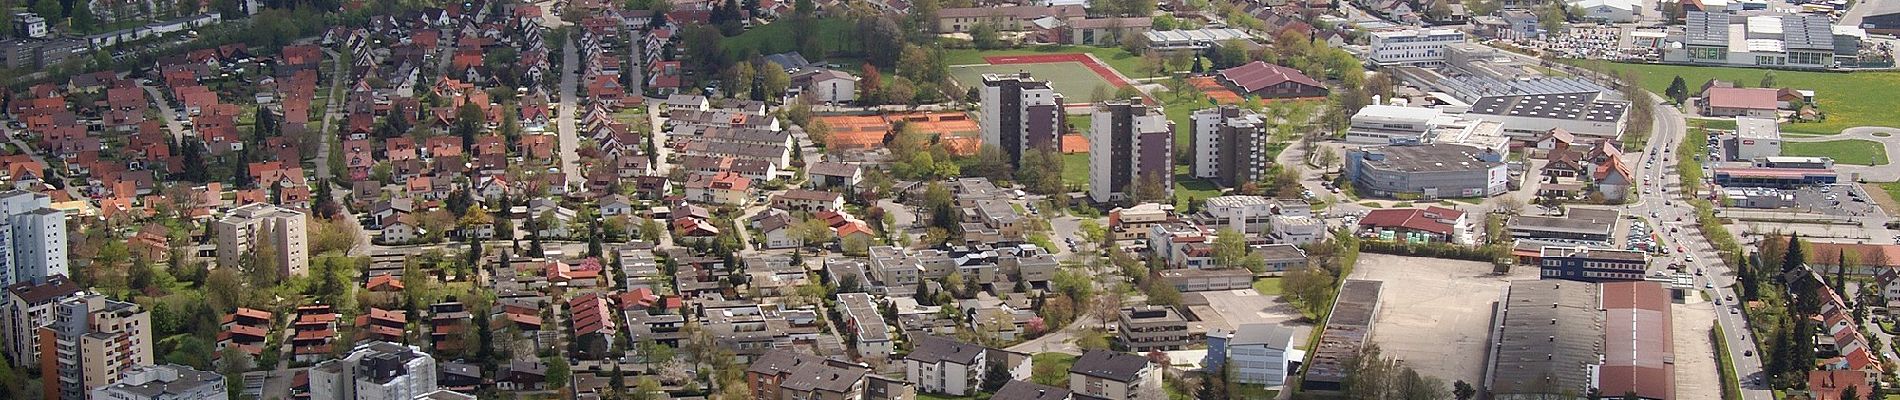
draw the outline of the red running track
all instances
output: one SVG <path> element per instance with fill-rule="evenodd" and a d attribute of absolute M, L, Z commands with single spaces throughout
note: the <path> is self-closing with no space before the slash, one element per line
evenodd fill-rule
<path fill-rule="evenodd" d="M 1084 53 L 1066 53 L 1064 54 L 1047 54 L 1008 56 L 995 56 L 985 57 L 985 61 L 993 65 L 1054 63 L 1061 62 L 1078 62 L 1117 88 L 1129 86 L 1130 83 L 1118 77 L 1113 70 L 1099 63 Z"/>

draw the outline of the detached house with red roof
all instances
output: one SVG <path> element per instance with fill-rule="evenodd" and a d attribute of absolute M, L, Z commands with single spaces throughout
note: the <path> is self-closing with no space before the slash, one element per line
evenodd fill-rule
<path fill-rule="evenodd" d="M 1327 89 L 1318 81 L 1292 68 L 1266 63 L 1262 61 L 1254 61 L 1250 63 L 1220 71 L 1217 75 L 1217 82 L 1240 95 L 1264 98 L 1321 97 L 1327 96 Z"/>
<path fill-rule="evenodd" d="M 1730 117 L 1741 116 L 1772 119 L 1777 118 L 1778 91 L 1774 89 L 1762 88 L 1711 87 L 1705 91 L 1700 101 L 1700 113 L 1706 117 Z"/>
<path fill-rule="evenodd" d="M 1448 243 L 1462 245 L 1469 245 L 1473 243 L 1471 223 L 1464 212 L 1433 206 L 1422 209 L 1411 208 L 1370 210 L 1359 222 L 1358 229 L 1363 237 L 1419 243 Z"/>
<path fill-rule="evenodd" d="M 706 203 L 739 206 L 743 206 L 749 201 L 751 179 L 736 172 L 727 171 L 714 174 L 702 174 L 691 177 L 686 183 L 686 196 L 689 200 Z"/>

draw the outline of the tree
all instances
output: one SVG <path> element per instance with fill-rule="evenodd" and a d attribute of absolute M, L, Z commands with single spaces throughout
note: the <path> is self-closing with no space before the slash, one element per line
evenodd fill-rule
<path fill-rule="evenodd" d="M 1685 80 L 1679 75 L 1674 77 L 1673 81 L 1665 91 L 1665 95 L 1678 104 L 1684 103 L 1688 97 L 1688 89 Z"/>
<path fill-rule="evenodd" d="M 1003 44 L 1000 34 L 996 28 L 990 24 L 986 23 L 978 23 L 970 28 L 970 34 L 972 38 L 972 43 L 976 48 L 984 50 L 1002 48 Z"/>
<path fill-rule="evenodd" d="M 789 75 L 783 67 L 771 62 L 765 62 L 764 65 L 769 68 L 760 68 L 757 72 L 761 81 L 761 85 L 764 90 L 764 96 L 771 99 L 777 99 L 783 97 L 788 90 L 791 83 Z"/>
<path fill-rule="evenodd" d="M 1265 267 L 1263 258 L 1253 254 L 1248 246 L 1246 236 L 1240 232 L 1230 228 L 1224 228 L 1217 231 L 1215 241 L 1213 245 L 1215 253 L 1213 260 L 1216 265 L 1229 268 L 1246 268 L 1255 272 L 1261 272 Z"/>
<path fill-rule="evenodd" d="M 864 55 L 866 61 L 883 68 L 895 68 L 904 44 L 904 40 L 906 36 L 893 18 L 889 16 L 874 16 L 859 19 L 856 28 L 857 38 L 861 43 Z"/>
<path fill-rule="evenodd" d="M 1456 400 L 1469 400 L 1475 397 L 1477 391 L 1472 385 L 1462 380 L 1454 381 L 1452 393 Z"/>
<path fill-rule="evenodd" d="M 559 390 L 567 387 L 572 375 L 570 367 L 565 357 L 557 356 L 543 357 L 543 361 L 547 366 L 544 377 L 547 387 L 554 390 Z"/>
<path fill-rule="evenodd" d="M 744 97 L 751 91 L 751 84 L 757 75 L 752 63 L 736 63 L 727 69 L 722 76 L 721 87 L 729 97 Z"/>
<path fill-rule="evenodd" d="M 1310 267 L 1288 271 L 1282 279 L 1282 286 L 1285 298 L 1310 318 L 1318 316 L 1320 311 L 1330 302 L 1335 279 L 1332 273 L 1322 268 L 1314 268 Z"/>
<path fill-rule="evenodd" d="M 1540 27 L 1545 31 L 1552 34 L 1561 32 L 1567 23 L 1566 8 L 1562 2 L 1550 2 L 1538 10 L 1537 14 Z"/>
<path fill-rule="evenodd" d="M 983 392 L 994 392 L 998 390 L 1003 386 L 1013 379 L 1007 366 L 1006 363 L 991 363 L 988 367 L 982 380 L 980 387 Z"/>
<path fill-rule="evenodd" d="M 1776 73 L 1772 71 L 1765 72 L 1760 80 L 1759 88 L 1773 88 L 1777 85 L 1776 78 Z"/>

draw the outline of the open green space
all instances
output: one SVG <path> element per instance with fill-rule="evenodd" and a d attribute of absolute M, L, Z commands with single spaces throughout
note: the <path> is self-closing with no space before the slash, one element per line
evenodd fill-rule
<path fill-rule="evenodd" d="M 1032 371 L 1050 371 L 1052 374 L 1037 374 L 1032 376 L 1032 380 L 1036 383 L 1053 386 L 1066 387 L 1067 377 L 1068 372 L 1079 356 L 1069 354 L 1049 352 L 1032 354 Z M 1053 367 L 1041 367 L 1045 365 L 1053 365 Z"/>
<path fill-rule="evenodd" d="M 1175 183 L 1174 192 L 1179 202 L 1175 206 L 1180 209 L 1186 209 L 1189 200 L 1202 200 L 1221 195 L 1222 188 L 1210 181 L 1194 178 L 1188 171 L 1188 165 L 1175 165 Z"/>
<path fill-rule="evenodd" d="M 1900 113 L 1893 113 L 1890 100 L 1893 93 L 1900 92 L 1900 72 L 1860 72 L 1774 71 L 1776 87 L 1787 87 L 1805 90 L 1814 90 L 1819 111 L 1826 115 L 1825 121 L 1810 123 L 1786 123 L 1781 126 L 1784 132 L 1798 134 L 1835 134 L 1848 127 L 1867 126 L 1900 127 Z M 1692 92 L 1709 79 L 1720 79 L 1751 87 L 1757 86 L 1768 70 L 1760 69 L 1647 64 L 1609 63 L 1589 61 L 1573 61 L 1579 64 L 1621 71 L 1634 71 L 1639 74 L 1641 87 L 1658 94 L 1664 93 L 1675 77 L 1681 76 Z"/>
<path fill-rule="evenodd" d="M 1093 54 L 1106 65 L 1132 79 L 1142 78 L 1146 75 L 1137 72 L 1141 70 L 1141 57 L 1118 47 L 1046 45 L 1026 48 L 991 50 L 961 49 L 950 49 L 945 51 L 945 59 L 948 65 L 988 64 L 985 57 L 1045 54 L 1085 53 Z"/>
<path fill-rule="evenodd" d="M 795 41 L 786 39 L 792 36 L 792 28 L 790 23 L 774 23 L 755 27 L 736 36 L 723 39 L 722 45 L 729 55 L 742 58 L 752 52 L 762 55 L 780 53 L 797 50 Z M 827 53 L 851 50 L 857 45 L 853 38 L 854 26 L 850 21 L 836 18 L 824 18 L 817 21 L 818 46 Z M 822 54 L 803 54 L 809 61 L 818 62 L 824 58 Z M 852 68 L 844 63 L 839 63 L 841 67 Z"/>
<path fill-rule="evenodd" d="M 1062 154 L 1063 162 L 1063 168 L 1062 175 L 1064 185 L 1069 186 L 1079 185 L 1086 186 L 1088 183 L 1089 167 L 1088 153 Z"/>
<path fill-rule="evenodd" d="M 1102 87 L 1104 92 L 1110 95 L 1116 92 L 1116 87 L 1080 63 L 1074 62 L 1053 63 L 957 66 L 949 68 L 952 76 L 962 88 L 981 84 L 983 74 L 1007 74 L 1021 72 L 1028 72 L 1036 78 L 1049 81 L 1051 86 L 1070 104 L 1082 104 L 1104 99 L 1093 99 L 1098 87 Z"/>
<path fill-rule="evenodd" d="M 1815 142 L 1784 142 L 1782 154 L 1789 156 L 1830 157 L 1840 164 L 1859 165 L 1879 165 L 1886 164 L 1888 160 L 1884 146 L 1880 143 L 1867 140 L 1852 139 L 1835 141 Z"/>
<path fill-rule="evenodd" d="M 1737 129 L 1737 122 L 1733 119 L 1694 118 L 1689 118 L 1687 126 L 1692 127 L 1701 127 L 1713 130 L 1733 130 Z"/>
<path fill-rule="evenodd" d="M 1253 282 L 1252 286 L 1258 294 L 1272 296 L 1282 294 L 1282 289 L 1281 284 L 1282 278 L 1278 277 L 1261 278 Z"/>

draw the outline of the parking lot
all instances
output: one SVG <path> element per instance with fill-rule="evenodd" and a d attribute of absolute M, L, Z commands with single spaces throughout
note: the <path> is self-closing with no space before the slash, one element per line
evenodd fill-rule
<path fill-rule="evenodd" d="M 1510 281 L 1537 279 L 1537 269 L 1527 267 L 1514 268 L 1509 275 L 1494 275 L 1489 263 L 1365 253 L 1360 257 L 1351 278 L 1384 282 L 1379 311 L 1374 320 L 1373 341 L 1380 345 L 1385 355 L 1408 361 L 1407 365 L 1426 375 L 1446 381 L 1482 382 L 1494 307 Z"/>
<path fill-rule="evenodd" d="M 1877 205 L 1873 204 L 1857 185 L 1845 184 L 1837 184 L 1824 187 L 1809 187 L 1787 191 L 1794 195 L 1795 207 L 1803 211 L 1827 215 L 1857 217 L 1871 215 L 1877 212 Z"/>
<path fill-rule="evenodd" d="M 1207 308 L 1218 314 L 1225 321 L 1207 321 L 1207 329 L 1232 329 L 1234 325 L 1260 323 L 1273 323 L 1290 329 L 1294 332 L 1293 343 L 1295 347 L 1303 348 L 1314 324 L 1302 320 L 1303 316 L 1289 304 L 1278 300 L 1278 296 L 1263 296 L 1251 289 L 1239 290 L 1194 292 L 1205 297 L 1208 302 Z"/>

